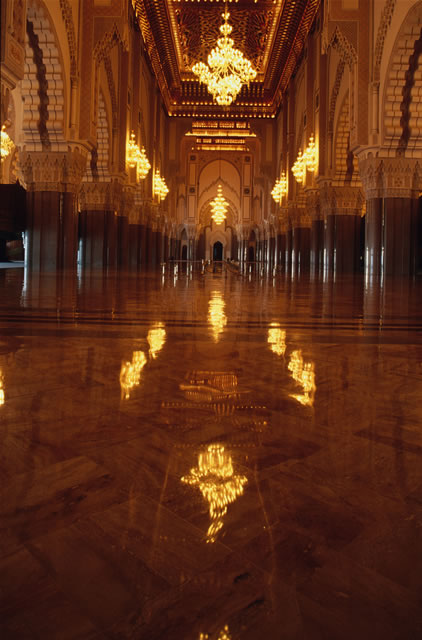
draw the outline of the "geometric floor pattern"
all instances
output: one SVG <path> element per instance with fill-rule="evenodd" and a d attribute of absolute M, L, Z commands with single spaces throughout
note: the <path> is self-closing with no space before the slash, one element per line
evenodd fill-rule
<path fill-rule="evenodd" d="M 415 640 L 422 637 L 422 280 L 367 281 L 363 276 L 323 279 L 303 275 L 264 277 L 225 273 L 107 274 L 30 274 L 21 269 L 0 271 L 0 635 L 1 639 L 116 640 Z"/>

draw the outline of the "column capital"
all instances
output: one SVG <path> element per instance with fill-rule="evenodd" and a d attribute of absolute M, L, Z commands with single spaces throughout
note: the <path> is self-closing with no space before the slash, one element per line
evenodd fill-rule
<path fill-rule="evenodd" d="M 375 157 L 370 154 L 367 158 L 360 154 L 359 159 L 360 173 L 366 198 L 367 200 L 375 198 L 417 198 L 422 188 L 422 170 L 421 161 L 415 158 L 397 157 Z"/>
<path fill-rule="evenodd" d="M 80 188 L 86 167 L 87 157 L 85 150 L 76 146 L 72 148 L 70 146 L 67 152 L 28 152 L 24 149 L 19 155 L 20 161 L 20 171 L 27 190 L 32 191 L 78 192 Z"/>
<path fill-rule="evenodd" d="M 121 206 L 123 194 L 123 185 L 117 180 L 113 180 L 106 182 L 83 182 L 79 195 L 81 210 L 88 210 L 111 211 L 113 210 L 117 212 L 121 210 Z"/>
<path fill-rule="evenodd" d="M 339 215 L 360 216 L 364 201 L 364 195 L 361 187 L 343 186 L 333 186 L 325 182 L 320 188 L 319 196 L 320 200 L 320 217 L 322 218 L 328 215 Z"/>

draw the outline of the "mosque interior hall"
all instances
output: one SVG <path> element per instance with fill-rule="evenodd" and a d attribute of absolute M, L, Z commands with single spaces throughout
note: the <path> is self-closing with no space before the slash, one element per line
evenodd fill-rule
<path fill-rule="evenodd" d="M 422 0 L 1 0 L 0 323 L 0 638 L 4 640 L 419 640 L 422 636 Z"/>

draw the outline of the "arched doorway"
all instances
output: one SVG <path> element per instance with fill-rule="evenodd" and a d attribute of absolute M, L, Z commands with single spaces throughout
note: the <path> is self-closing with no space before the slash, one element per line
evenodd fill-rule
<path fill-rule="evenodd" d="M 254 262 L 255 258 L 254 253 L 254 248 L 253 246 L 249 246 L 248 249 L 248 262 Z"/>
<path fill-rule="evenodd" d="M 218 241 L 214 243 L 213 248 L 213 260 L 216 261 L 222 261 L 223 259 L 223 244 L 219 241 Z"/>
<path fill-rule="evenodd" d="M 181 259 L 183 260 L 187 260 L 187 245 L 183 245 L 182 248 L 182 252 Z"/>

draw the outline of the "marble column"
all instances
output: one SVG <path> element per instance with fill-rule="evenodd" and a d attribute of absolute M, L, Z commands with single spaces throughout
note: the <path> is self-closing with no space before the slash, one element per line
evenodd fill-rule
<path fill-rule="evenodd" d="M 285 265 L 286 271 L 290 271 L 292 267 L 292 259 L 293 239 L 293 235 L 292 228 L 289 226 L 286 231 L 285 257 Z"/>
<path fill-rule="evenodd" d="M 117 216 L 117 225 L 118 239 L 117 248 L 118 264 L 119 268 L 123 269 L 127 269 L 129 265 L 129 222 L 127 216 Z"/>
<path fill-rule="evenodd" d="M 141 225 L 129 223 L 128 232 L 128 252 L 129 268 L 135 270 L 139 270 L 141 265 Z"/>
<path fill-rule="evenodd" d="M 321 201 L 321 208 L 320 213 L 324 220 L 323 267 L 325 272 L 348 273 L 354 273 L 360 270 L 360 248 L 361 210 L 364 202 L 362 189 L 357 186 L 352 187 L 348 185 L 334 187 L 326 184 L 322 187 L 320 195 Z M 319 232 L 319 228 L 315 228 L 315 236 Z"/>
<path fill-rule="evenodd" d="M 384 158 L 380 155 L 376 157 L 369 155 L 365 158 L 363 152 L 358 160 L 367 203 L 365 231 L 365 273 L 370 276 L 411 276 L 417 273 L 417 250 L 419 194 L 422 189 L 422 175 L 419 159 L 402 157 Z"/>
<path fill-rule="evenodd" d="M 153 229 L 148 225 L 146 232 L 146 240 L 147 262 L 148 268 L 154 268 L 156 261 L 156 241 Z"/>
<path fill-rule="evenodd" d="M 295 226 L 292 231 L 292 254 L 294 262 L 293 267 L 296 269 L 303 271 L 309 270 L 310 262 L 310 228 L 308 227 Z"/>
<path fill-rule="evenodd" d="M 318 219 L 312 221 L 310 235 L 310 268 L 313 273 L 317 273 L 321 271 L 323 266 L 324 246 L 324 220 Z"/>
<path fill-rule="evenodd" d="M 116 266 L 117 246 L 117 217 L 114 211 L 109 211 L 85 210 L 80 212 L 79 217 L 79 235 L 81 239 L 82 252 L 81 257 L 81 263 L 84 268 L 113 268 Z"/>
<path fill-rule="evenodd" d="M 77 196 L 86 164 L 86 158 L 77 147 L 65 153 L 53 152 L 21 152 L 21 166 L 27 187 L 26 254 L 26 264 L 29 269 L 44 270 L 72 269 L 76 267 L 78 244 L 78 223 Z"/>

